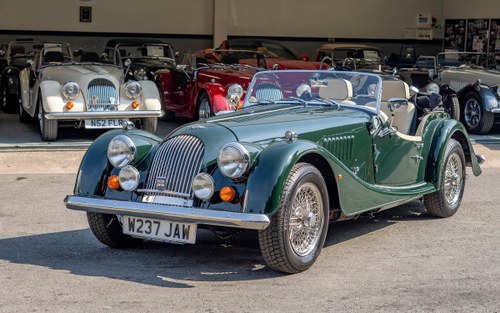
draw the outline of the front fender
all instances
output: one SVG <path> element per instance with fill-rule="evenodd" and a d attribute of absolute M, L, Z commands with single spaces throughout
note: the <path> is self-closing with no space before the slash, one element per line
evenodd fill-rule
<path fill-rule="evenodd" d="M 227 103 L 225 96 L 226 92 L 225 88 L 220 84 L 216 83 L 211 83 L 204 86 L 204 91 L 208 94 L 212 108 L 213 113 L 217 113 L 223 111 L 231 110 L 231 107 Z"/>
<path fill-rule="evenodd" d="M 74 195 L 101 197 L 105 195 L 108 196 L 107 183 L 107 179 L 112 172 L 117 170 L 108 162 L 107 153 L 107 149 L 110 141 L 117 135 L 122 134 L 129 136 L 134 142 L 137 148 L 137 156 L 133 163 L 138 168 L 141 173 L 147 173 L 147 166 L 162 138 L 156 136 L 147 132 L 135 129 L 131 130 L 126 130 L 120 129 L 118 130 L 112 130 L 105 133 L 96 139 L 87 150 L 81 162 L 78 172 L 74 190 Z M 109 192 L 111 198 L 124 198 L 130 200 L 130 193 L 123 191 L 119 192 Z"/>
<path fill-rule="evenodd" d="M 160 96 L 158 88 L 154 82 L 149 80 L 146 80 L 142 81 L 138 81 L 142 88 L 142 92 L 141 95 L 144 106 L 143 110 L 161 110 Z"/>
<path fill-rule="evenodd" d="M 311 152 L 325 156 L 322 148 L 309 141 L 298 140 L 293 142 L 282 141 L 273 144 L 269 146 L 260 153 L 256 161 L 257 163 L 249 177 L 247 184 L 246 204 L 245 211 L 251 213 L 270 214 L 274 214 L 279 207 L 283 191 L 289 174 L 292 168 L 302 156 Z"/>
<path fill-rule="evenodd" d="M 467 166 L 472 168 L 472 171 L 475 176 L 479 176 L 482 172 L 472 145 L 464 126 L 460 122 L 453 119 L 444 119 L 446 120 L 436 121 L 432 132 L 428 132 L 425 137 L 433 138 L 430 146 L 426 171 L 426 181 L 433 183 L 438 190 L 440 187 L 442 178 L 440 170 L 443 164 L 447 142 L 452 138 L 458 141 L 461 145 L 464 151 Z"/>
<path fill-rule="evenodd" d="M 38 97 L 42 97 L 42 101 L 45 112 L 63 112 L 65 104 L 61 92 L 61 84 L 54 80 L 46 80 L 41 82 L 40 83 L 39 88 L 41 93 L 38 94 Z M 75 103 L 79 103 L 80 101 L 74 101 Z M 81 98 L 81 92 L 79 96 Z M 81 100 L 83 103 L 83 99 Z"/>

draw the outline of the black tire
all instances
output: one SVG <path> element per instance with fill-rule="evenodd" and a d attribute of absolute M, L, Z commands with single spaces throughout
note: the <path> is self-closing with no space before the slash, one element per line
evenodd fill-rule
<path fill-rule="evenodd" d="M 205 119 L 210 117 L 214 115 L 213 111 L 211 107 L 210 99 L 206 93 L 203 93 L 200 97 L 197 104 L 197 110 L 195 116 L 195 120 Z"/>
<path fill-rule="evenodd" d="M 141 121 L 141 123 L 142 129 L 149 132 L 154 133 L 156 132 L 158 123 L 158 118 L 146 118 Z"/>
<path fill-rule="evenodd" d="M 450 139 L 447 144 L 444 156 L 444 159 L 439 170 L 441 179 L 439 190 L 433 193 L 424 196 L 424 203 L 429 214 L 438 217 L 450 217 L 456 213 L 460 205 L 464 190 L 465 184 L 465 176 L 466 172 L 465 165 L 465 159 L 463 150 L 460 144 L 455 139 Z"/>
<path fill-rule="evenodd" d="M 270 225 L 264 230 L 259 231 L 258 235 L 259 239 L 260 249 L 264 259 L 270 268 L 284 273 L 297 273 L 306 270 L 315 262 L 321 251 L 328 231 L 329 213 L 329 203 L 327 187 L 321 174 L 317 168 L 307 163 L 298 163 L 292 168 L 283 191 L 280 206 L 276 214 L 272 216 Z M 300 200 L 305 201 L 309 205 L 294 207 L 294 199 L 296 203 Z M 308 234 L 305 241 L 300 235 Z M 293 218 L 295 222 L 295 226 L 290 223 Z M 304 212 L 305 207 L 311 210 Z M 300 251 L 303 247 L 306 251 Z"/>
<path fill-rule="evenodd" d="M 447 96 L 444 104 L 443 105 L 446 113 L 448 113 L 452 119 L 454 119 L 460 121 L 460 104 L 457 96 L 453 95 L 451 96 Z"/>
<path fill-rule="evenodd" d="M 40 131 L 41 139 L 44 141 L 53 141 L 57 139 L 58 133 L 58 121 L 56 120 L 47 120 L 45 117 L 45 112 L 44 110 L 42 100 L 40 95 L 37 102 L 38 104 L 38 116 Z"/>
<path fill-rule="evenodd" d="M 92 232 L 97 239 L 102 243 L 110 247 L 117 248 L 124 248 L 136 246 L 143 242 L 143 240 L 131 237 L 131 236 L 123 234 L 121 225 L 116 216 L 114 215 L 103 214 L 99 213 L 87 212 L 87 217 L 88 223 Z"/>
<path fill-rule="evenodd" d="M 484 134 L 489 132 L 493 126 L 494 120 L 494 113 L 485 111 L 480 95 L 475 92 L 469 92 L 464 96 L 462 106 L 463 110 L 461 115 L 463 123 L 468 131 L 468 132 L 478 134 Z"/>

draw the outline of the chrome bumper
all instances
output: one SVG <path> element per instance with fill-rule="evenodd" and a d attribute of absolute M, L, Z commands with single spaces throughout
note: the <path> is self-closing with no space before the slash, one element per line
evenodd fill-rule
<path fill-rule="evenodd" d="M 239 228 L 246 229 L 261 230 L 267 228 L 270 222 L 269 217 L 264 214 L 256 214 L 233 212 L 193 208 L 188 208 L 172 206 L 160 204 L 103 199 L 101 198 L 92 198 L 69 195 L 64 200 L 65 205 L 69 209 L 116 215 L 128 215 L 140 217 L 159 219 L 164 219 L 170 221 Z"/>
<path fill-rule="evenodd" d="M 123 119 L 140 118 L 159 117 L 163 114 L 161 110 L 157 110 L 153 111 L 96 111 L 74 112 L 64 112 L 46 113 L 44 117 L 48 120 L 61 120 L 76 119 L 80 120 L 93 119 Z"/>
<path fill-rule="evenodd" d="M 500 113 L 500 108 L 495 108 L 491 109 L 491 112 L 496 113 Z"/>

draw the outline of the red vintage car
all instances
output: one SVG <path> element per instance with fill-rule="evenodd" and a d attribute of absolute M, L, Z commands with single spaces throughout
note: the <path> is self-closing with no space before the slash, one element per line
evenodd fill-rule
<path fill-rule="evenodd" d="M 262 52 L 266 56 L 269 69 L 279 70 L 294 69 L 317 70 L 320 66 L 320 62 L 310 62 L 308 54 L 303 54 L 299 55 L 295 50 L 278 41 L 268 39 L 254 38 L 237 38 L 223 41 L 218 49 L 250 50 Z M 248 65 L 256 65 L 254 60 L 248 60 Z"/>
<path fill-rule="evenodd" d="M 239 100 L 256 72 L 267 68 L 266 57 L 262 54 L 254 51 L 224 50 L 211 50 L 192 53 L 186 53 L 181 63 L 174 68 L 160 70 L 156 72 L 156 80 L 161 96 L 166 120 L 172 119 L 176 115 L 197 119 L 205 118 L 228 111 L 233 111 L 239 104 Z"/>

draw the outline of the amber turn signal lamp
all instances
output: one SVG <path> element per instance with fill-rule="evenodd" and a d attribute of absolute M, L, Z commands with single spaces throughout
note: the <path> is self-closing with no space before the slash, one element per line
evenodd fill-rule
<path fill-rule="evenodd" d="M 73 102 L 67 102 L 66 104 L 66 108 L 69 110 L 71 110 L 74 106 Z"/>
<path fill-rule="evenodd" d="M 229 202 L 233 200 L 234 200 L 236 194 L 235 190 L 231 187 L 229 186 L 225 186 L 220 190 L 219 195 L 222 201 Z"/>
<path fill-rule="evenodd" d="M 108 187 L 112 189 L 118 189 L 119 185 L 119 177 L 117 175 L 113 175 L 108 178 Z"/>
<path fill-rule="evenodd" d="M 136 109 L 137 108 L 139 107 L 139 102 L 137 101 L 133 101 L 132 104 L 132 108 Z"/>

